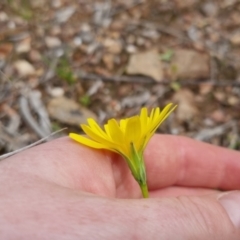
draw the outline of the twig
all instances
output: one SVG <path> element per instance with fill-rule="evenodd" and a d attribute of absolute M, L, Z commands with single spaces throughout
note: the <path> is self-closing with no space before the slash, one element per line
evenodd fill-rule
<path fill-rule="evenodd" d="M 230 138 L 228 148 L 233 149 L 237 149 L 238 145 L 239 147 L 240 142 L 240 138 L 237 124 L 236 124 L 233 126 L 232 133 L 230 133 Z"/>
<path fill-rule="evenodd" d="M 142 83 L 152 83 L 156 82 L 152 79 L 147 77 L 138 77 L 120 76 L 106 76 L 94 74 L 92 74 L 84 72 L 80 71 L 82 72 L 78 72 L 77 75 L 81 78 L 79 79 L 88 80 L 100 80 L 114 82 L 127 82 L 131 83 L 135 82 Z"/>
<path fill-rule="evenodd" d="M 2 106 L 2 110 L 6 113 L 9 118 L 10 118 L 8 126 L 6 128 L 7 132 L 14 136 L 15 134 L 15 137 L 17 133 L 21 122 L 20 116 L 17 113 L 17 112 L 8 105 L 7 104 L 3 104 Z"/>
<path fill-rule="evenodd" d="M 7 98 L 11 98 L 12 96 L 13 90 L 12 90 L 14 86 L 14 82 L 15 84 L 17 80 L 15 79 L 10 81 L 8 76 L 0 69 L 0 83 L 1 81 L 0 88 L 0 103 L 4 102 Z M 11 91 L 11 95 L 10 93 Z"/>
<path fill-rule="evenodd" d="M 128 11 L 137 6 L 145 3 L 145 1 L 143 0 L 138 0 L 140 1 L 136 1 L 135 3 L 129 5 L 122 9 L 117 10 L 113 10 L 111 14 L 111 17 L 115 17 L 115 16 L 127 11 Z"/>
<path fill-rule="evenodd" d="M 162 25 L 147 21 L 135 22 L 137 21 L 133 21 L 128 24 L 141 26 L 147 28 L 151 26 L 153 28 L 154 28 L 160 32 L 164 33 L 177 38 L 182 40 L 183 41 L 191 42 L 193 41 L 185 36 L 180 32 L 172 28 L 168 27 Z"/>
<path fill-rule="evenodd" d="M 216 136 L 220 136 L 229 128 L 233 128 L 236 123 L 233 121 L 229 121 L 231 122 L 224 123 L 223 125 L 219 126 L 209 129 L 204 129 L 197 133 L 194 137 L 194 139 L 202 141 L 206 141 Z"/>
<path fill-rule="evenodd" d="M 235 87 L 240 87 L 240 82 L 238 82 L 235 80 L 212 80 L 206 79 L 208 80 L 182 80 L 178 81 L 179 84 L 185 86 L 190 86 L 190 85 L 194 86 L 204 84 L 208 84 L 212 86 L 222 87 L 233 86 L 231 87 L 237 86 Z"/>
<path fill-rule="evenodd" d="M 44 75 L 40 78 L 39 83 L 41 84 L 45 83 L 54 77 L 56 68 L 58 64 L 59 60 L 59 58 L 55 57 L 57 58 L 53 58 L 50 63 L 47 70 Z"/>
<path fill-rule="evenodd" d="M 44 131 L 45 135 L 47 135 L 51 133 L 51 123 L 46 109 L 43 103 L 41 98 L 41 94 L 39 91 L 35 90 L 34 90 L 29 93 L 29 101 L 32 108 L 37 114 L 39 119 L 39 124 L 42 130 Z"/>
<path fill-rule="evenodd" d="M 83 80 L 96 80 L 94 81 L 100 80 L 110 82 L 115 82 L 136 83 L 150 84 L 159 85 L 169 85 L 174 82 L 166 79 L 162 81 L 158 82 L 153 79 L 149 77 L 137 76 L 115 76 L 117 75 L 111 76 L 106 76 L 94 74 L 83 72 L 82 71 L 77 73 L 80 79 Z M 238 82 L 234 80 L 209 80 L 211 79 L 203 80 L 198 80 L 188 79 L 190 80 L 185 80 L 173 81 L 177 83 L 178 83 L 183 86 L 188 86 L 192 85 L 194 86 L 204 84 L 208 84 L 214 86 L 224 87 L 227 86 L 235 86 L 240 87 L 240 82 Z"/>
<path fill-rule="evenodd" d="M 7 158 L 18 153 L 30 148 L 35 146 L 47 140 L 47 139 L 60 132 L 67 129 L 68 128 L 65 128 L 61 129 L 52 133 L 49 135 L 29 145 L 24 147 L 8 153 L 6 154 L 4 154 L 0 156 L 0 160 Z"/>
<path fill-rule="evenodd" d="M 215 78 L 215 76 L 217 76 L 217 71 L 216 64 L 212 55 L 210 58 L 210 78 L 213 82 Z"/>
<path fill-rule="evenodd" d="M 37 134 L 40 137 L 45 137 L 46 135 L 46 134 L 43 129 L 39 126 L 31 114 L 29 108 L 28 104 L 28 100 L 25 97 L 21 96 L 20 99 L 19 104 L 20 110 L 25 120 L 29 125 Z"/>

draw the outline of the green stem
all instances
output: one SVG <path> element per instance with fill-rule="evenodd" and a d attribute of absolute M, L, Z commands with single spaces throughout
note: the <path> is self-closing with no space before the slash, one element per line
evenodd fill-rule
<path fill-rule="evenodd" d="M 143 198 L 148 198 L 149 197 L 148 188 L 147 184 L 139 184 L 141 189 Z"/>

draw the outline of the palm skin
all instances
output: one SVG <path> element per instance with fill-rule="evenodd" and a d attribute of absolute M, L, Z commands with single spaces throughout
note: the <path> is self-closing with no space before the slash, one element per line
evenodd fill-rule
<path fill-rule="evenodd" d="M 209 237 L 213 233 L 209 230 L 217 228 L 218 239 L 224 239 L 225 235 L 234 239 L 238 239 L 232 223 L 223 208 L 216 204 L 216 193 L 225 190 L 235 190 L 240 189 L 240 153 L 198 142 L 182 137 L 176 137 L 164 135 L 155 135 L 150 142 L 145 151 L 145 157 L 150 199 L 141 199 L 141 192 L 139 186 L 135 181 L 123 159 L 116 154 L 103 150 L 95 150 L 82 146 L 68 138 L 62 138 L 33 148 L 0 162 L 0 231 L 4 239 L 125 239 L 172 239 L 177 235 L 179 239 L 188 239 L 189 233 L 189 219 L 197 226 L 194 231 L 196 237 L 191 239 L 203 239 L 201 233 L 208 229 Z M 201 216 L 202 212 L 215 208 L 212 214 L 222 218 L 221 223 L 211 220 L 211 228 L 198 222 L 205 221 L 206 216 Z M 175 218 L 187 223 L 178 227 L 179 222 Z M 169 219 L 171 224 L 166 223 Z"/>

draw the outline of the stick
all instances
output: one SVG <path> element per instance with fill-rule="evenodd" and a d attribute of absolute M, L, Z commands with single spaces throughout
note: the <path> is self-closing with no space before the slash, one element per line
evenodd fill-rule
<path fill-rule="evenodd" d="M 28 124 L 34 131 L 39 137 L 43 138 L 47 135 L 41 127 L 40 127 L 31 114 L 29 107 L 27 98 L 26 98 L 23 96 L 21 96 L 19 102 L 19 104 L 20 110 L 24 119 Z"/>
<path fill-rule="evenodd" d="M 169 85 L 172 83 L 179 83 L 180 85 L 187 86 L 191 85 L 196 86 L 194 85 L 208 84 L 214 86 L 226 87 L 227 86 L 240 86 L 240 82 L 239 82 L 232 80 L 220 80 L 222 81 L 216 80 L 209 80 L 211 79 L 205 80 L 184 80 L 176 81 L 166 80 L 168 79 L 158 82 L 157 82 L 153 79 L 149 77 L 144 77 L 132 76 L 134 77 L 128 76 L 106 76 L 94 74 L 92 74 L 84 72 L 79 72 L 78 74 L 80 79 L 85 80 L 101 80 L 111 82 L 115 82 L 136 83 L 142 83 L 160 85 L 158 84 L 165 85 Z"/>
<path fill-rule="evenodd" d="M 78 72 L 80 79 L 87 80 L 100 80 L 114 82 L 127 82 L 131 83 L 135 82 L 142 83 L 152 83 L 156 82 L 152 79 L 147 77 L 138 77 L 120 76 L 106 76 L 94 74 L 90 74 L 85 72 L 80 71 L 82 72 Z"/>
<path fill-rule="evenodd" d="M 35 146 L 45 141 L 50 137 L 51 137 L 56 134 L 62 131 L 67 129 L 68 128 L 63 128 L 59 130 L 54 132 L 47 136 L 29 145 L 24 147 L 8 153 L 6 154 L 4 154 L 0 156 L 0 160 L 7 158 L 18 153 L 30 148 Z"/>

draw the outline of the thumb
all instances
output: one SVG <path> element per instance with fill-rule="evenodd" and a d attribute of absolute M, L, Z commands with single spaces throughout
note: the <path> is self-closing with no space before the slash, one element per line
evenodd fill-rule
<path fill-rule="evenodd" d="M 133 209 L 137 211 L 133 214 L 138 222 L 140 218 L 145 219 L 139 230 L 140 235 L 139 236 L 140 239 L 176 239 L 180 240 L 193 239 L 227 240 L 228 239 L 234 240 L 240 239 L 240 191 L 231 191 L 233 192 L 223 193 L 219 195 L 212 196 L 192 197 L 183 196 L 176 198 L 151 199 L 143 202 Z M 142 209 L 141 214 L 139 214 L 139 205 L 142 205 Z M 134 231 L 135 237 L 137 232 L 135 228 Z"/>

